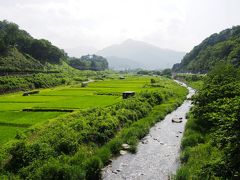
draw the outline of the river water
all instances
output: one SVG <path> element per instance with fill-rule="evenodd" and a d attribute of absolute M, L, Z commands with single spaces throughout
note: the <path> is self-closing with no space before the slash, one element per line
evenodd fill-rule
<path fill-rule="evenodd" d="M 170 179 L 170 176 L 175 173 L 179 165 L 179 160 L 180 148 L 181 140 L 186 122 L 187 121 L 185 117 L 189 111 L 192 105 L 190 100 L 186 99 L 183 104 L 171 113 L 166 116 L 162 121 L 158 122 L 155 126 L 151 128 L 149 134 L 141 140 L 138 145 L 136 154 L 127 153 L 118 157 L 113 159 L 112 163 L 103 169 L 102 174 L 102 178 L 106 180 L 161 180 Z M 186 98 L 190 98 L 195 92 L 192 88 L 188 87 L 189 92 Z M 172 121 L 173 117 L 175 119 L 182 118 L 182 123 L 173 123 Z M 186 84 L 180 83 L 182 85 L 186 87 Z"/>

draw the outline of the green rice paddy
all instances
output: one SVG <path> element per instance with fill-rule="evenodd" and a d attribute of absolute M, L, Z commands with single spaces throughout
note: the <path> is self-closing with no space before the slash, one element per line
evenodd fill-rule
<path fill-rule="evenodd" d="M 39 94 L 36 94 L 28 96 L 22 96 L 22 92 L 4 95 L 0 95 L 0 144 L 7 142 L 10 139 L 15 137 L 18 131 L 23 131 L 27 128 L 38 123 L 43 123 L 51 119 L 67 113 L 61 112 L 23 112 L 22 110 L 26 108 L 34 109 L 38 108 L 43 109 L 52 109 L 50 108 L 59 109 L 83 109 L 95 107 L 109 106 L 122 100 L 121 93 L 124 91 L 134 91 L 138 92 L 144 89 L 149 89 L 144 86 L 149 83 L 152 77 L 131 76 L 121 80 L 119 79 L 115 79 L 93 82 L 89 83 L 87 87 L 82 88 L 80 83 L 73 86 L 58 87 L 50 89 L 42 89 Z"/>

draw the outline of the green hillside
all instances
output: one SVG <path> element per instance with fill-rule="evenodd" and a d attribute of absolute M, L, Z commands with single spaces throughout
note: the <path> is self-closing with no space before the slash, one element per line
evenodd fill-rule
<path fill-rule="evenodd" d="M 108 63 L 106 59 L 100 56 L 92 55 L 83 56 L 80 58 L 71 58 L 61 49 L 51 44 L 48 40 L 42 39 L 36 39 L 34 38 L 24 30 L 19 29 L 18 25 L 5 20 L 0 22 L 0 75 L 22 74 L 40 72 L 48 72 L 56 71 L 56 66 L 54 70 L 52 65 L 57 65 L 61 65 L 63 61 L 67 62 L 71 66 L 77 69 L 82 70 L 104 70 L 108 69 Z"/>
<path fill-rule="evenodd" d="M 219 33 L 212 34 L 211 36 L 207 38 L 203 41 L 199 45 L 194 47 L 190 52 L 186 54 L 180 63 L 173 66 L 173 71 L 176 72 L 180 72 L 205 73 L 212 69 L 215 65 L 217 62 L 222 61 L 230 62 L 231 63 L 238 66 L 240 65 L 240 26 L 235 26 L 230 29 L 228 29 L 224 30 Z"/>
<path fill-rule="evenodd" d="M 20 51 L 16 48 L 10 48 L 4 55 L 0 56 L 0 67 L 1 75 L 7 74 L 11 73 L 9 74 L 20 72 L 28 72 L 44 70 L 44 67 L 40 62 L 28 55 L 25 55 L 19 52 Z"/>
<path fill-rule="evenodd" d="M 80 58 L 71 58 L 61 49 L 51 44 L 48 40 L 42 39 L 36 39 L 34 38 L 24 30 L 19 29 L 18 25 L 5 20 L 0 22 L 0 94 L 18 91 L 24 91 L 37 88 L 46 88 L 64 84 L 70 84 L 76 81 L 79 82 L 87 80 L 89 78 L 95 78 L 101 76 L 102 72 L 93 72 L 108 69 L 108 63 L 106 59 L 100 56 L 93 55 L 84 56 Z M 78 71 L 80 70 L 94 70 L 92 71 Z"/>
<path fill-rule="evenodd" d="M 42 39 L 35 39 L 24 30 L 19 29 L 18 25 L 9 22 L 5 20 L 0 22 L 0 67 L 1 75 L 10 74 L 14 73 L 15 74 L 21 72 L 21 73 L 28 72 L 35 72 L 51 70 L 51 69 L 47 68 L 49 63 L 52 64 L 61 64 L 62 60 L 67 58 L 67 57 L 63 50 L 62 50 L 57 47 L 52 45 L 49 41 Z"/>

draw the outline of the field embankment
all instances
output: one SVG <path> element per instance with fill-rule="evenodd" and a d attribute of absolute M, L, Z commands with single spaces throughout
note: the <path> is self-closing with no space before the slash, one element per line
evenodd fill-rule
<path fill-rule="evenodd" d="M 44 106 L 71 107 L 80 108 L 72 113 L 60 116 L 50 121 L 34 126 L 28 131 L 22 134 L 20 133 L 14 141 L 10 142 L 3 147 L 1 153 L 1 174 L 5 177 L 19 177 L 23 179 L 29 178 L 33 179 L 47 177 L 51 178 L 86 179 L 95 179 L 100 177 L 100 171 L 104 164 L 108 163 L 109 158 L 118 153 L 123 143 L 127 143 L 131 146 L 130 150 L 134 152 L 139 139 L 145 135 L 153 124 L 161 119 L 169 112 L 176 108 L 184 100 L 186 93 L 186 89 L 180 86 L 171 80 L 164 78 L 158 78 L 151 84 L 151 77 L 141 77 L 128 77 L 122 80 L 109 80 L 90 83 L 88 88 L 73 87 L 59 90 L 46 90 L 47 99 L 50 103 L 43 103 Z M 123 101 L 118 94 L 126 90 L 131 90 L 136 91 L 137 95 Z M 29 97 L 37 97 L 43 95 L 44 93 L 37 94 Z M 51 104 L 51 98 L 57 98 Z M 73 99 L 68 101 L 70 105 L 67 102 L 68 98 Z M 30 113 L 38 113 L 36 112 L 27 112 Z"/>

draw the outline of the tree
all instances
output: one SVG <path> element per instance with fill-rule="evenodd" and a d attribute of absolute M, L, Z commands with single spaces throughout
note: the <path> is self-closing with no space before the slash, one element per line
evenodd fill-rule
<path fill-rule="evenodd" d="M 83 56 L 79 59 L 80 58 L 70 58 L 70 65 L 75 68 L 82 70 L 92 70 L 99 71 L 108 69 L 108 63 L 106 59 L 101 56 L 93 55 L 85 55 L 87 56 Z"/>

